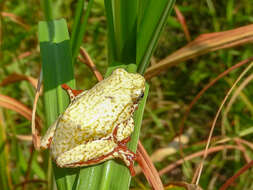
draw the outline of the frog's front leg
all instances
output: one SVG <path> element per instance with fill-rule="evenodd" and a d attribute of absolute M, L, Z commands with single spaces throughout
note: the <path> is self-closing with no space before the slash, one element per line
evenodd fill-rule
<path fill-rule="evenodd" d="M 49 148 L 53 138 L 55 131 L 56 128 L 59 120 L 60 117 L 61 119 L 61 114 L 52 125 L 47 129 L 46 133 L 42 139 L 41 140 L 41 145 L 40 147 L 44 149 L 45 149 Z"/>
<path fill-rule="evenodd" d="M 61 87 L 65 90 L 66 90 L 70 98 L 71 102 L 75 99 L 75 97 L 79 95 L 79 94 L 83 92 L 83 90 L 75 90 L 70 87 L 66 84 L 62 84 Z"/>
<path fill-rule="evenodd" d="M 116 142 L 120 142 L 123 141 L 121 142 L 128 141 L 124 143 L 126 144 L 130 139 L 130 136 L 134 130 L 134 121 L 132 117 L 129 118 L 129 119 L 122 123 L 121 123 L 115 127 L 114 131 L 113 132 L 113 137 Z"/>
<path fill-rule="evenodd" d="M 56 129 L 59 118 L 61 118 L 61 115 L 60 115 L 57 120 L 53 123 L 54 124 L 50 126 L 47 131 L 43 138 L 41 139 L 41 143 L 40 147 L 44 149 L 45 149 L 49 148 L 55 132 L 55 128 Z M 81 90 L 74 90 L 66 84 L 63 84 L 61 85 L 63 89 L 67 91 L 71 101 L 73 101 L 75 98 L 77 96 L 81 93 L 85 91 Z"/>

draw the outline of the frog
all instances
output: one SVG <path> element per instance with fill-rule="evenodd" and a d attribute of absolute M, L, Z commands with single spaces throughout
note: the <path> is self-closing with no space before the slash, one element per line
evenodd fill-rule
<path fill-rule="evenodd" d="M 131 135 L 134 130 L 134 122 L 133 115 L 138 106 L 139 102 L 143 98 L 145 89 L 145 78 L 141 75 L 137 73 L 130 73 L 121 68 L 113 70 L 111 75 L 98 83 L 88 90 L 74 90 L 64 83 L 61 87 L 68 92 L 70 102 L 66 109 L 48 129 L 41 141 L 41 149 L 50 149 L 50 155 L 58 167 L 70 168 L 86 166 L 98 164 L 113 159 L 121 159 L 129 169 L 131 175 L 135 176 L 134 166 L 134 162 L 137 158 L 135 153 L 127 148 L 127 144 L 131 139 Z"/>

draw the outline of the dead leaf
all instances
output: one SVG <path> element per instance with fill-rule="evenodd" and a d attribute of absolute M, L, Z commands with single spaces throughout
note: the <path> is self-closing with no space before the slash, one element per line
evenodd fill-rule
<path fill-rule="evenodd" d="M 232 47 L 248 43 L 253 41 L 253 24 L 245 26 L 241 27 L 231 30 L 220 32 L 210 33 L 201 35 L 191 42 L 177 51 L 168 56 L 164 59 L 160 61 L 156 64 L 151 66 L 146 70 L 145 77 L 147 80 L 157 75 L 163 71 L 182 62 L 204 54 L 221 49 L 229 48 Z"/>
<path fill-rule="evenodd" d="M 12 13 L 4 12 L 0 12 L 1 16 L 10 18 L 12 21 L 18 24 L 24 28 L 24 29 L 29 30 L 30 26 L 24 22 L 22 18 L 21 17 L 16 15 Z"/>
<path fill-rule="evenodd" d="M 20 74 L 14 73 L 10 75 L 5 78 L 0 84 L 0 86 L 4 86 L 8 84 L 20 81 L 25 80 L 29 81 L 34 88 L 38 87 L 37 86 L 37 82 L 38 80 L 32 77 Z"/>
<path fill-rule="evenodd" d="M 143 146 L 139 140 L 138 144 L 137 153 L 137 159 L 138 163 L 142 169 L 143 172 L 146 178 L 151 186 L 154 190 L 163 190 L 164 188 L 157 170 L 156 169 L 148 155 L 144 147 Z"/>
<path fill-rule="evenodd" d="M 27 119 L 31 121 L 32 117 L 32 110 L 27 107 L 26 106 L 15 99 L 5 95 L 0 94 L 0 106 L 17 112 L 23 116 Z M 42 123 L 39 117 L 37 115 L 36 118 L 36 123 L 41 129 Z"/>
<path fill-rule="evenodd" d="M 172 190 L 177 187 L 184 187 L 185 189 L 186 190 L 202 190 L 202 188 L 195 184 L 190 184 L 186 182 L 172 182 L 168 184 L 165 188 L 165 190 Z"/>

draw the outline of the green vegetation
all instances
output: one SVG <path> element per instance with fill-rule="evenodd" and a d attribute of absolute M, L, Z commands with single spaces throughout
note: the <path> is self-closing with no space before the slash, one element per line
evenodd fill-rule
<path fill-rule="evenodd" d="M 123 67 L 144 74 L 145 70 L 153 66 L 188 43 L 185 34 L 174 10 L 170 11 L 174 1 L 145 0 L 135 1 L 89 0 L 41 1 L 41 3 L 3 0 L 0 5 L 0 189 L 55 189 L 52 174 L 53 170 L 58 189 L 111 189 L 128 188 L 130 176 L 126 167 L 119 162 L 109 161 L 100 165 L 78 169 L 60 169 L 51 164 L 48 151 L 35 151 L 31 143 L 31 113 L 35 92 L 32 79 L 26 77 L 38 78 L 41 66 L 43 70 L 43 94 L 38 103 L 37 113 L 38 115 L 37 124 L 43 134 L 47 128 L 67 106 L 68 98 L 59 85 L 65 82 L 78 89 L 89 89 L 98 81 L 90 69 L 77 58 L 80 46 L 84 47 L 101 73 L 106 77 L 117 66 Z M 130 146 L 133 151 L 137 148 L 138 135 L 142 143 L 154 162 L 157 170 L 162 172 L 161 179 L 166 189 L 173 189 L 168 184 L 176 181 L 191 182 L 197 167 L 203 158 L 198 156 L 188 160 L 188 156 L 203 150 L 215 115 L 227 92 L 247 65 L 241 66 L 222 78 L 203 94 L 190 111 L 182 130 L 182 121 L 190 103 L 201 89 L 217 76 L 237 63 L 251 57 L 251 44 L 244 43 L 252 41 L 250 32 L 241 46 L 209 52 L 196 53 L 192 60 L 188 58 L 176 63 L 174 67 L 164 68 L 148 80 L 149 90 L 146 106 L 141 106 L 135 116 L 136 128 Z M 252 77 L 250 70 L 242 81 L 242 91 L 237 87 L 231 95 L 235 98 L 231 104 L 226 104 L 216 125 L 211 146 L 218 151 L 209 154 L 205 162 L 199 185 L 204 189 L 217 190 L 233 175 L 253 159 L 252 135 L 253 131 L 252 123 L 253 105 L 251 99 L 253 88 L 250 82 Z M 223 1 L 206 0 L 196 1 L 187 1 L 177 0 L 176 5 L 184 17 L 190 33 L 190 38 L 194 39 L 201 34 L 230 30 L 251 24 L 253 20 L 253 2 L 249 0 L 237 2 L 233 0 Z M 252 169 L 248 168 L 231 185 L 230 189 L 242 189 L 249 190 L 253 188 Z M 152 189 L 142 173 L 131 179 L 130 189 Z M 165 167 L 178 161 L 185 157 L 185 162 L 171 170 L 163 173 Z M 183 146 L 179 146 L 174 137 L 181 134 Z M 6 96 L 16 99 L 24 105 L 18 105 Z M 239 32 L 242 34 L 251 31 L 246 29 Z M 177 186 L 174 189 L 183 189 Z"/>

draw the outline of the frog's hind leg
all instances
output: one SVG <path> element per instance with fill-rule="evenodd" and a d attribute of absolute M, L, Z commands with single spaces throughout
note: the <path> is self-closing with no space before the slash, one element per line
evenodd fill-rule
<path fill-rule="evenodd" d="M 113 155 L 114 149 L 118 146 L 110 139 L 98 139 L 100 140 L 96 140 L 79 145 L 59 155 L 56 159 L 56 164 L 60 167 L 74 167 L 92 165 L 105 161 L 114 157 Z"/>
<path fill-rule="evenodd" d="M 113 158 L 119 158 L 123 160 L 129 169 L 132 176 L 136 175 L 135 174 L 133 166 L 134 160 L 136 160 L 136 155 L 125 146 L 119 146 L 111 139 L 99 139 L 101 140 L 97 140 L 89 142 L 88 143 L 79 145 L 74 148 L 63 153 L 57 157 L 55 161 L 58 166 L 61 167 L 75 167 L 91 165 L 97 164 Z"/>
<path fill-rule="evenodd" d="M 77 95 L 78 95 L 84 91 L 82 90 L 75 90 L 70 87 L 66 84 L 62 84 L 61 87 L 65 90 L 66 90 L 69 96 L 71 101 L 73 101 Z"/>

